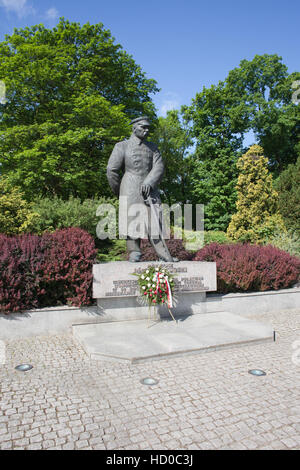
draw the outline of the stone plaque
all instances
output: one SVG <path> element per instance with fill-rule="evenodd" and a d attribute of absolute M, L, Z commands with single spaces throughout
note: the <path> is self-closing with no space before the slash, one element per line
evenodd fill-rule
<path fill-rule="evenodd" d="M 212 262 L 190 261 L 182 261 L 175 263 L 170 262 L 166 263 L 149 262 L 132 263 L 126 261 L 112 262 L 93 265 L 93 298 L 99 299 L 103 298 L 130 297 L 140 296 L 137 278 L 133 273 L 139 273 L 151 266 L 160 266 L 170 272 L 175 274 L 174 283 L 174 292 L 179 293 L 208 292 L 216 290 L 216 263 Z"/>

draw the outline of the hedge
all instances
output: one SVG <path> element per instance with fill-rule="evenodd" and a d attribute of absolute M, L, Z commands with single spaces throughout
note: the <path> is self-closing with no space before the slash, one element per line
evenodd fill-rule
<path fill-rule="evenodd" d="M 92 266 L 95 261 L 97 251 L 96 251 L 93 238 L 84 230 L 77 228 L 70 228 L 57 231 L 51 234 L 47 233 L 41 236 L 27 234 L 18 236 L 7 236 L 0 233 L 0 311 L 5 313 L 16 312 L 33 308 L 38 308 L 68 304 L 76 306 L 89 305 L 92 301 L 91 291 L 92 287 Z"/>
<path fill-rule="evenodd" d="M 217 265 L 217 290 L 221 293 L 258 291 L 275 290 L 292 287 L 298 281 L 300 272 L 300 259 L 270 245 L 264 246 L 245 244 L 234 244 L 222 245 L 215 243 L 206 246 L 197 252 L 193 259 L 197 261 L 214 261 Z"/>

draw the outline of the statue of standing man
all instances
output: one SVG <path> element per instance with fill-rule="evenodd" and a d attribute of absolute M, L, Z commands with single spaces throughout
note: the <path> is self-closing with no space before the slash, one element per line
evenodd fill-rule
<path fill-rule="evenodd" d="M 161 202 L 158 190 L 158 185 L 163 176 L 164 170 L 164 166 L 162 158 L 156 145 L 146 140 L 149 132 L 150 124 L 149 120 L 146 116 L 142 116 L 132 121 L 133 130 L 129 139 L 116 144 L 109 159 L 107 169 L 107 176 L 109 184 L 113 192 L 120 197 L 120 201 L 125 197 L 127 214 L 124 214 L 124 206 L 120 204 L 119 219 L 126 215 L 127 229 L 136 215 L 133 209 L 139 206 L 146 215 L 144 218 L 146 234 L 161 261 L 175 261 L 170 254 L 163 237 L 162 231 Z M 136 237 L 127 230 L 127 250 L 129 254 L 129 261 L 134 262 L 139 262 L 142 254 L 140 248 L 141 238 Z M 119 174 L 123 172 L 122 178 Z"/>

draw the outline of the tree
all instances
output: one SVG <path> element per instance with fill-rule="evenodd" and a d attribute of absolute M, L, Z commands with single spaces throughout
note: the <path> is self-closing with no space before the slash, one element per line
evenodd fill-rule
<path fill-rule="evenodd" d="M 200 203 L 204 204 L 204 224 L 205 230 L 218 230 L 225 231 L 231 219 L 231 215 L 234 210 L 236 199 L 236 180 L 237 170 L 235 166 L 236 158 L 235 154 L 229 150 L 225 149 L 219 151 L 218 158 L 205 159 L 201 162 L 192 161 L 190 165 L 192 169 L 190 176 L 191 194 L 193 203 Z"/>
<path fill-rule="evenodd" d="M 235 202 L 235 188 L 237 173 L 236 164 L 237 156 L 243 142 L 243 133 L 237 133 L 229 113 L 230 109 L 224 83 L 219 81 L 219 84 L 208 89 L 204 87 L 202 92 L 197 94 L 190 107 L 183 108 L 184 118 L 191 123 L 191 135 L 196 140 L 195 152 L 189 156 L 191 187 L 190 199 L 194 204 L 201 203 L 205 205 L 204 212 L 205 230 L 226 230 L 230 219 L 230 214 L 234 212 Z"/>
<path fill-rule="evenodd" d="M 272 55 L 265 54 L 255 56 L 252 61 L 242 60 L 240 66 L 230 71 L 225 81 L 226 94 L 229 98 L 229 113 L 235 129 L 240 132 L 252 130 L 257 138 L 258 143 L 262 146 L 269 161 L 270 170 L 277 176 L 289 163 L 295 163 L 297 156 L 297 146 L 300 134 L 300 108 L 292 101 L 293 83 L 300 79 L 300 72 L 288 73 L 287 66 L 282 63 L 282 58 L 276 54 Z"/>
<path fill-rule="evenodd" d="M 165 172 L 162 187 L 166 202 L 170 205 L 177 203 L 185 203 L 189 197 L 190 190 L 189 165 L 189 161 L 187 157 L 188 151 L 193 142 L 190 136 L 189 129 L 177 110 L 173 110 L 168 112 L 166 117 L 160 117 L 158 123 L 152 136 L 151 140 L 156 143 L 161 153 L 165 163 Z"/>
<path fill-rule="evenodd" d="M 286 227 L 293 232 L 299 235 L 300 231 L 300 155 L 296 163 L 297 164 L 290 164 L 285 171 L 281 173 L 275 184 L 275 186 L 279 196 L 279 210 L 284 220 Z"/>
<path fill-rule="evenodd" d="M 268 170 L 268 159 L 263 156 L 263 150 L 259 145 L 254 145 L 238 160 L 237 165 L 239 172 L 237 187 L 237 202 L 236 204 L 237 212 L 233 215 L 227 231 L 227 235 L 234 240 L 257 242 L 261 242 L 266 238 L 270 237 L 273 233 L 279 230 L 285 230 L 283 222 L 278 212 L 278 194 L 273 188 L 272 176 Z"/>
<path fill-rule="evenodd" d="M 280 56 L 267 54 L 260 56 L 256 55 L 251 61 L 242 60 L 239 66 L 230 71 L 226 79 L 197 93 L 190 107 L 184 108 L 184 117 L 190 123 L 191 135 L 196 141 L 195 153 L 190 156 L 190 172 L 192 181 L 191 197 L 194 203 L 205 203 L 205 228 L 221 230 L 226 229 L 235 205 L 235 192 L 233 188 L 236 183 L 237 172 L 236 165 L 237 158 L 245 151 L 243 142 L 246 132 L 253 131 L 260 145 L 264 147 L 270 171 L 276 176 L 289 164 L 296 161 L 300 130 L 300 108 L 292 100 L 293 89 L 291 84 L 300 78 L 300 72 L 289 74 Z"/>
<path fill-rule="evenodd" d="M 31 200 L 37 196 L 54 195 L 67 199 L 71 195 L 85 198 L 110 194 L 106 178 L 106 163 L 114 143 L 129 135 L 129 119 L 143 113 L 154 116 L 154 107 L 149 95 L 157 91 L 156 82 L 147 78 L 132 58 L 114 41 L 109 30 L 105 30 L 102 24 L 95 25 L 72 23 L 62 18 L 56 27 L 51 30 L 39 25 L 23 29 L 17 29 L 0 44 L 0 77 L 5 82 L 7 103 L 0 106 L 0 149 L 1 173 L 6 175 L 13 184 L 22 188 L 27 199 Z"/>

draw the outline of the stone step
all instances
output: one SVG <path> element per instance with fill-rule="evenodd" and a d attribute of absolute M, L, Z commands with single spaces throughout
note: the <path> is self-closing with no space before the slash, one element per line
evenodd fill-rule
<path fill-rule="evenodd" d="M 136 320 L 117 322 L 78 324 L 73 326 L 73 335 L 81 344 L 91 359 L 110 361 L 136 363 L 152 360 L 157 360 L 186 355 L 203 353 L 225 348 L 274 341 L 274 332 L 272 326 L 268 325 L 233 314 L 226 312 L 193 315 L 180 318 L 176 323 L 171 319 L 156 320 L 152 319 L 146 320 Z"/>

